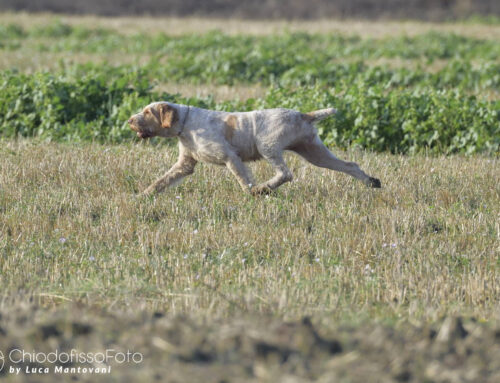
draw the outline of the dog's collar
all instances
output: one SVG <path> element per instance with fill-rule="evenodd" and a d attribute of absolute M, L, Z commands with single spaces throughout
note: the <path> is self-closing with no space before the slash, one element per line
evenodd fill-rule
<path fill-rule="evenodd" d="M 178 135 L 179 137 L 182 133 L 184 128 L 184 125 L 186 121 L 190 110 L 190 106 L 188 104 L 187 109 L 187 110 L 184 116 L 183 121 L 180 128 Z"/>

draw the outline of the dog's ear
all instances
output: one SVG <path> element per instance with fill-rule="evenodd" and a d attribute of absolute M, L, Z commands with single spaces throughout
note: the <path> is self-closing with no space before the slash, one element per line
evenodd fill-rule
<path fill-rule="evenodd" d="M 160 113 L 160 118 L 161 126 L 164 128 L 171 128 L 178 120 L 178 114 L 176 108 L 173 107 L 167 104 L 162 104 L 159 109 Z"/>

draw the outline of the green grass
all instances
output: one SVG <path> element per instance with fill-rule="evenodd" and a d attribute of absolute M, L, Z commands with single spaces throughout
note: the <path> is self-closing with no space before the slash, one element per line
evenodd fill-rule
<path fill-rule="evenodd" d="M 29 141 L 7 142 L 2 145 L 1 192 L 1 261 L 3 291 L 27 290 L 33 293 L 106 306 L 142 302 L 151 309 L 177 313 L 224 316 L 240 310 L 296 318 L 306 314 L 332 318 L 353 317 L 429 319 L 459 312 L 485 319 L 491 318 L 497 306 L 499 188 L 497 159 L 478 157 L 410 157 L 353 152 L 341 154 L 360 163 L 361 167 L 382 179 L 384 189 L 375 192 L 345 175 L 312 167 L 290 156 L 289 162 L 296 180 L 268 198 L 253 198 L 242 193 L 233 179 L 223 168 L 203 165 L 181 186 L 151 200 L 136 195 L 175 161 L 176 148 L 132 144 L 119 146 L 39 144 Z M 260 163 L 253 166 L 258 179 L 269 177 L 271 170 Z"/>

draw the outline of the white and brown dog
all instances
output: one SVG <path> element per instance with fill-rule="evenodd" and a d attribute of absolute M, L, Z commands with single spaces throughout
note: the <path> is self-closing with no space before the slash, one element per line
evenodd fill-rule
<path fill-rule="evenodd" d="M 364 182 L 367 186 L 377 188 L 382 187 L 379 179 L 371 177 L 362 171 L 356 163 L 343 161 L 334 156 L 321 141 L 313 124 L 337 112 L 332 108 L 305 113 L 287 109 L 271 109 L 246 112 L 228 112 L 214 111 L 166 102 L 156 102 L 145 107 L 142 112 L 134 115 L 127 121 L 141 139 L 155 136 L 179 138 L 179 158 L 172 168 L 145 190 L 145 194 L 160 192 L 169 186 L 179 183 L 184 177 L 193 173 L 196 162 L 201 161 L 226 166 L 234 175 L 245 192 L 256 194 L 267 193 L 284 183 L 292 180 L 292 175 L 283 158 L 283 151 L 288 150 L 293 151 L 314 165 L 346 173 Z M 271 179 L 258 185 L 254 185 L 250 174 L 243 162 L 256 160 L 265 158 L 273 167 L 276 173 Z"/>

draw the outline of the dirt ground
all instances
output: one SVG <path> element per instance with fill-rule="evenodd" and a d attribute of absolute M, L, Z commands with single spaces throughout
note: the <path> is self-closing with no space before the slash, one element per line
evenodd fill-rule
<path fill-rule="evenodd" d="M 50 309 L 43 309 L 34 304 L 17 304 L 10 306 L 4 302 L 0 311 L 0 350 L 3 354 L 3 366 L 0 376 L 4 381 L 55 381 L 108 381 L 132 382 L 141 381 L 188 382 L 249 382 L 254 381 L 277 382 L 494 382 L 500 381 L 500 325 L 482 323 L 472 318 L 448 317 L 426 325 L 405 323 L 383 324 L 368 321 L 358 324 L 318 325 L 308 317 L 292 322 L 272 317 L 256 317 L 243 313 L 230 319 L 207 320 L 182 316 L 173 317 L 164 313 L 105 311 L 101 309 L 89 310 L 74 304 Z M 88 355 L 101 353 L 112 356 L 108 363 L 88 363 L 89 359 L 77 359 L 80 352 Z M 55 362 L 42 360 L 51 352 L 59 352 L 59 359 Z M 91 373 L 86 369 L 101 367 L 105 372 Z M 65 363 L 62 353 L 66 353 L 75 357 Z M 54 371 L 57 366 L 68 368 L 67 373 Z"/>
<path fill-rule="evenodd" d="M 91 14 L 111 16 L 124 15 L 142 16 L 144 15 L 195 16 L 251 18 L 252 19 L 307 19 L 330 18 L 397 19 L 414 19 L 438 21 L 445 21 L 477 15 L 487 16 L 500 15 L 500 3 L 496 0 L 478 0 L 474 1 L 462 0 L 384 0 L 311 0 L 307 1 L 299 0 L 276 1 L 272 0 L 256 0 L 249 2 L 230 0 L 171 0 L 167 1 L 153 0 L 134 1 L 130 0 L 89 0 L 85 1 L 43 0 L 32 1 L 28 0 L 0 0 L 0 9 L 5 10 L 36 12 L 48 12 L 72 14 Z"/>

